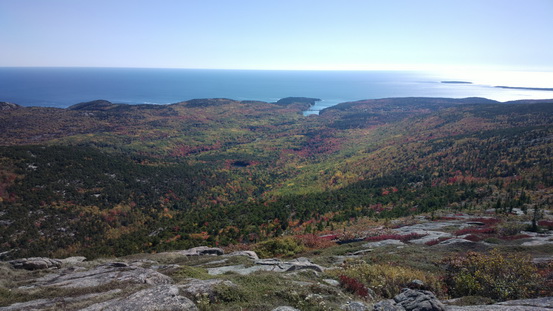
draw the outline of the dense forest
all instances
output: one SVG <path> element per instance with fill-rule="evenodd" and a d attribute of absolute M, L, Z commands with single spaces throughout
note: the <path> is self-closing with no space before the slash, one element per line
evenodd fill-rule
<path fill-rule="evenodd" d="M 0 120 L 0 254 L 5 258 L 42 255 L 60 257 L 78 254 L 93 257 L 179 249 L 200 245 L 222 245 L 257 242 L 284 234 L 335 233 L 347 223 L 364 216 L 387 219 L 441 210 L 493 209 L 508 214 L 513 208 L 538 209 L 551 205 L 553 192 L 553 101 L 523 101 L 502 103 L 480 98 L 453 99 L 439 98 L 394 98 L 344 103 L 325 109 L 317 116 L 303 116 L 302 112 L 318 99 L 308 98 L 287 98 L 274 103 L 220 99 L 195 100 L 169 105 L 126 105 L 100 101 L 78 104 L 66 109 L 27 107 L 1 103 Z"/>

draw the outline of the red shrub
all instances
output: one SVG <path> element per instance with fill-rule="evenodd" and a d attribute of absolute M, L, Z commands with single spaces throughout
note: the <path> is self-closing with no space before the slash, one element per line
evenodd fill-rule
<path fill-rule="evenodd" d="M 510 236 L 505 236 L 499 237 L 503 240 L 515 240 L 527 238 L 531 237 L 531 236 L 524 234 L 520 234 L 516 235 Z"/>
<path fill-rule="evenodd" d="M 469 234 L 468 236 L 464 237 L 464 239 L 474 242 L 477 242 L 482 240 L 482 238 L 478 236 L 473 234 Z"/>
<path fill-rule="evenodd" d="M 538 225 L 544 227 L 548 227 L 548 229 L 553 229 L 553 221 L 547 220 L 540 220 L 539 222 L 538 220 Z"/>
<path fill-rule="evenodd" d="M 367 297 L 369 294 L 368 290 L 363 283 L 354 278 L 349 277 L 344 275 L 340 275 L 339 277 L 341 286 L 348 291 L 362 297 Z"/>
<path fill-rule="evenodd" d="M 297 241 L 301 244 L 309 248 L 314 249 L 318 249 L 327 248 L 336 245 L 336 243 L 331 240 L 323 238 L 317 235 L 313 234 L 306 234 L 304 235 L 298 235 L 294 236 Z"/>
<path fill-rule="evenodd" d="M 456 231 L 454 234 L 457 236 L 462 235 L 475 233 L 486 234 L 492 234 L 496 232 L 496 230 L 495 228 L 483 227 L 485 228 L 468 227 L 470 228 L 466 228 Z"/>
<path fill-rule="evenodd" d="M 420 238 L 426 236 L 426 234 L 423 234 L 411 233 L 406 235 L 394 234 L 390 234 L 375 236 L 373 236 L 365 238 L 365 241 L 371 241 L 371 242 L 387 240 L 399 240 L 403 242 L 406 242 L 411 240 Z"/>
<path fill-rule="evenodd" d="M 452 239 L 449 237 L 440 237 L 440 238 L 433 240 L 431 240 L 425 243 L 425 245 L 430 246 L 432 246 L 440 243 L 447 240 Z"/>

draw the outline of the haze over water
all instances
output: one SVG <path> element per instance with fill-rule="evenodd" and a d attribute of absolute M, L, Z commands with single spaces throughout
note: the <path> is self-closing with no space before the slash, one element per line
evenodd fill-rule
<path fill-rule="evenodd" d="M 238 100 L 256 100 L 272 102 L 284 97 L 297 96 L 319 98 L 323 100 L 313 107 L 314 112 L 337 103 L 367 99 L 394 97 L 449 97 L 453 98 L 482 97 L 500 101 L 527 99 L 546 99 L 553 98 L 553 91 L 496 88 L 496 86 L 552 88 L 553 72 L 526 72 L 476 73 L 464 72 L 435 73 L 415 71 L 278 71 L 232 70 L 170 69 L 93 68 L 0 68 L 0 101 L 6 101 L 25 106 L 44 106 L 64 108 L 77 103 L 100 99 L 104 99 L 116 103 L 139 104 L 168 104 L 198 98 L 228 98 Z M 442 83 L 442 81 L 465 81 L 473 84 Z"/>

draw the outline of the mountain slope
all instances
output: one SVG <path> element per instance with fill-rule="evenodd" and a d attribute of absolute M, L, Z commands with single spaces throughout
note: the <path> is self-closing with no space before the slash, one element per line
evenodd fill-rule
<path fill-rule="evenodd" d="M 447 209 L 484 209 L 498 205 L 507 210 L 515 208 L 549 208 L 553 184 L 553 101 L 501 103 L 478 98 L 458 99 L 432 98 L 394 98 L 341 104 L 323 111 L 320 116 L 301 116 L 307 99 L 290 98 L 278 103 L 209 99 L 195 100 L 165 106 L 147 105 L 118 105 L 102 101 L 80 104 L 69 109 L 25 108 L 1 111 L 0 118 L 0 200 L 2 215 L 0 249 L 8 257 L 43 255 L 56 256 L 83 254 L 90 257 L 191 247 L 202 244 L 225 244 L 257 241 L 285 233 L 324 232 L 340 226 L 349 220 L 364 216 L 388 218 Z"/>

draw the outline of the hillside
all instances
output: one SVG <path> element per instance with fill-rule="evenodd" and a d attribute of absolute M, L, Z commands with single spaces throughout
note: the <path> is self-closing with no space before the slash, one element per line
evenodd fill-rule
<path fill-rule="evenodd" d="M 453 310 L 511 310 L 505 305 L 482 306 L 488 303 L 553 295 L 553 100 L 501 103 L 481 98 L 390 98 L 345 103 L 323 110 L 318 117 L 301 115 L 316 99 L 287 98 L 274 103 L 202 98 L 170 105 L 123 105 L 101 100 L 74 105 L 66 109 L 26 107 L 3 103 L 0 118 L 0 259 L 13 261 L 0 263 L 0 310 L 53 310 L 62 306 L 68 310 L 131 310 L 133 305 L 163 305 L 195 310 L 272 310 L 285 304 L 303 310 L 359 310 L 348 302 L 357 301 L 357 308 L 381 308 L 405 286 L 415 286 L 415 290 L 430 289 Z M 551 299 L 512 301 L 513 309 L 541 310 Z M 196 257 L 198 249 L 210 254 L 234 253 L 239 256 Z M 47 270 L 23 272 L 18 269 L 38 264 Z M 41 255 L 51 258 L 18 260 Z M 197 246 L 225 247 L 192 249 Z"/>
<path fill-rule="evenodd" d="M 444 209 L 469 210 L 499 206 L 507 212 L 516 207 L 549 209 L 553 184 L 552 147 L 553 103 L 546 101 L 533 102 L 501 103 L 479 98 L 456 99 L 436 98 L 395 98 L 345 103 L 323 110 L 320 116 L 302 117 L 305 99 L 296 105 L 293 98 L 274 103 L 243 102 L 226 99 L 193 100 L 165 106 L 147 105 L 121 105 L 100 101 L 79 104 L 66 109 L 23 107 L 3 111 L 0 115 L 0 162 L 0 208 L 2 212 L 0 252 L 9 258 L 39 255 L 64 256 L 79 254 L 91 257 L 184 248 L 205 244 L 220 245 L 255 242 L 283 234 L 329 232 L 341 227 L 349 220 L 366 216 L 384 218 L 412 215 Z"/>

